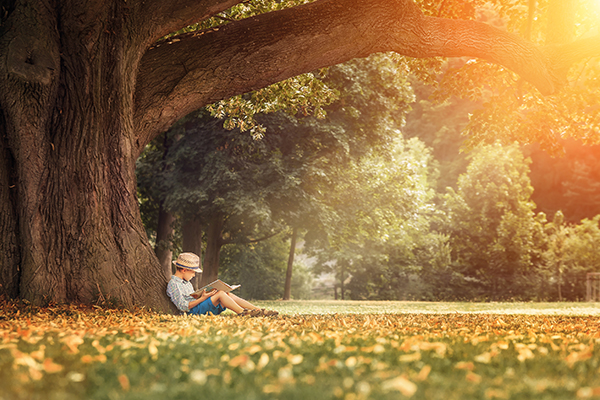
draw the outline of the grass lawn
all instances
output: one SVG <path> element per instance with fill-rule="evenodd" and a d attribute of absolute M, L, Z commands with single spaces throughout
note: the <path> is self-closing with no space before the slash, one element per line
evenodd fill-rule
<path fill-rule="evenodd" d="M 475 303 L 290 301 L 258 303 L 281 312 L 277 318 L 241 318 L 233 315 L 190 317 L 94 308 L 60 307 L 33 309 L 8 303 L 0 304 L 0 400 L 25 399 L 344 399 L 571 399 L 600 398 L 600 305 L 593 303 Z"/>
<path fill-rule="evenodd" d="M 600 316 L 600 303 L 573 302 L 565 303 L 503 302 L 478 303 L 468 302 L 427 302 L 405 301 L 298 301 L 266 301 L 256 302 L 262 307 L 277 309 L 280 313 L 291 314 L 370 314 L 399 313 L 403 314 L 414 313 L 477 313 L 543 315 Z"/>

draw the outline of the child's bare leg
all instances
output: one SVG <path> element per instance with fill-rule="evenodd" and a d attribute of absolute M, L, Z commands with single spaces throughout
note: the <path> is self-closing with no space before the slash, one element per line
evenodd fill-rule
<path fill-rule="evenodd" d="M 234 294 L 230 292 L 226 294 L 231 298 L 239 305 L 246 309 L 250 309 L 250 310 L 254 309 L 258 309 L 260 308 L 252 304 L 246 300 L 241 298 Z"/>
<path fill-rule="evenodd" d="M 244 308 L 237 303 L 234 299 L 229 296 L 224 292 L 218 291 L 215 295 L 211 296 L 211 300 L 214 306 L 219 304 L 226 308 L 231 310 L 239 314 L 243 312 Z"/>

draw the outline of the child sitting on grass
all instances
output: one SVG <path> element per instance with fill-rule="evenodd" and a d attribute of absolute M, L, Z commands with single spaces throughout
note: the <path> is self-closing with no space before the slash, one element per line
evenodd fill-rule
<path fill-rule="evenodd" d="M 170 280 L 167 287 L 167 293 L 171 300 L 177 308 L 185 313 L 199 315 L 211 313 L 217 315 L 224 311 L 225 309 L 229 309 L 242 316 L 273 316 L 279 313 L 275 311 L 265 310 L 255 306 L 247 301 L 231 293 L 227 293 L 216 289 L 209 291 L 204 290 L 199 296 L 192 296 L 194 289 L 192 285 L 189 281 L 195 276 L 196 272 L 202 272 L 199 265 L 200 263 L 199 257 L 193 253 L 187 252 L 180 254 L 174 264 L 177 270 Z"/>

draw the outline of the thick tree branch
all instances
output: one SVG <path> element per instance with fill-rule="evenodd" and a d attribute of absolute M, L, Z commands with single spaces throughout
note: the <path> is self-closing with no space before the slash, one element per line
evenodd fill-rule
<path fill-rule="evenodd" d="M 414 13 L 417 7 L 409 0 L 367 1 L 356 2 L 351 0 L 324 0 L 306 5 L 267 14 L 225 25 L 217 30 L 182 37 L 180 41 L 169 44 L 163 44 L 149 50 L 142 60 L 135 97 L 136 107 L 134 122 L 141 146 L 187 113 L 218 100 L 249 91 L 325 66 L 337 64 L 356 57 L 363 57 L 373 52 L 389 50 L 386 43 L 391 21 L 406 20 L 406 12 Z"/>
<path fill-rule="evenodd" d="M 168 34 L 172 33 L 192 24 L 203 20 L 230 8 L 235 5 L 242 2 L 242 0 L 138 0 L 133 7 L 135 8 L 136 20 L 141 22 L 141 26 L 149 32 L 148 39 L 152 43 Z"/>
<path fill-rule="evenodd" d="M 545 95 L 555 92 L 561 81 L 560 72 L 552 63 L 556 56 L 551 57 L 535 45 L 515 35 L 479 22 L 425 17 L 411 0 L 364 0 L 358 3 L 352 0 L 321 0 L 310 4 L 267 14 L 232 23 L 210 31 L 182 37 L 150 49 L 142 59 L 135 98 L 136 106 L 134 121 L 140 147 L 187 113 L 218 100 L 257 89 L 299 74 L 377 52 L 390 51 L 413 57 L 447 57 L 466 56 L 479 58 L 500 64 L 512 70 L 534 85 Z"/>
<path fill-rule="evenodd" d="M 551 65 L 552 65 L 559 77 L 565 80 L 570 67 L 574 64 L 588 58 L 600 56 L 600 35 L 595 36 L 578 40 L 572 43 L 552 46 L 545 48 L 544 51 L 549 57 Z"/>
<path fill-rule="evenodd" d="M 532 84 L 541 92 L 546 95 L 555 92 L 559 79 L 555 74 L 547 56 L 542 50 L 528 41 L 516 35 L 476 21 L 455 20 L 439 18 L 425 17 L 421 25 L 422 32 L 416 40 L 416 50 L 410 49 L 402 54 L 415 57 L 432 57 L 436 56 L 451 57 L 471 57 L 478 58 L 502 65 L 510 69 Z"/>

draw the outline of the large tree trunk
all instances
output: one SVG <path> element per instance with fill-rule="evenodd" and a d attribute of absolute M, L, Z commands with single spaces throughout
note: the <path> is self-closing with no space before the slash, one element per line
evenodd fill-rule
<path fill-rule="evenodd" d="M 192 218 L 182 223 L 182 247 L 184 252 L 193 252 L 202 258 L 202 225 L 198 219 Z"/>
<path fill-rule="evenodd" d="M 132 35 L 125 35 L 123 27 L 126 3 L 97 3 L 85 12 L 95 16 L 86 21 L 79 4 L 61 4 L 61 8 L 53 10 L 46 2 L 30 0 L 16 3 L 16 8 L 3 24 L 0 42 L 2 71 L 0 104 L 5 116 L 6 141 L 3 145 L 0 166 L 3 188 L 3 214 L 8 222 L 0 231 L 0 248 L 9 250 L 3 261 L 3 275 L 9 276 L 7 292 L 15 295 L 18 281 L 18 295 L 37 304 L 48 302 L 76 302 L 91 303 L 103 300 L 128 306 L 145 304 L 152 308 L 165 311 L 172 308 L 165 295 L 166 278 L 149 244 L 140 219 L 136 195 L 135 170 L 136 146 L 133 142 L 133 85 L 141 50 L 130 42 Z M 16 270 L 20 272 L 20 279 L 12 278 Z M 8 175 L 10 184 L 4 187 Z"/>

